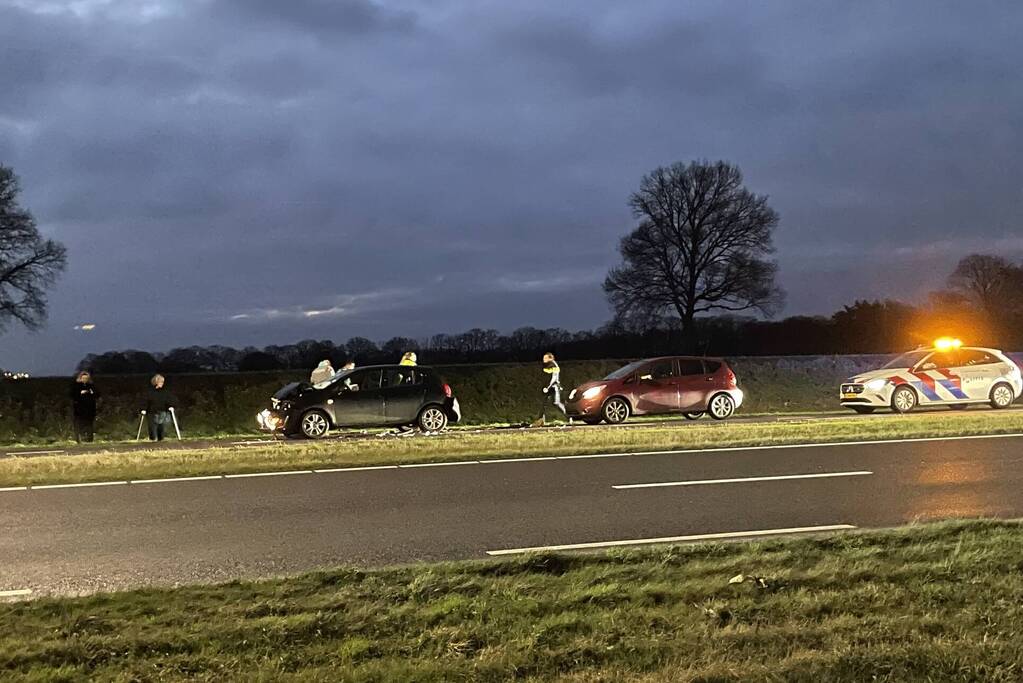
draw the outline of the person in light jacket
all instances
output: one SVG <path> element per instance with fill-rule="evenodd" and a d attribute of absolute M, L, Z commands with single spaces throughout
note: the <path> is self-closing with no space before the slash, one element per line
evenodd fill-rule
<path fill-rule="evenodd" d="M 330 380 L 334 376 L 335 372 L 329 359 L 326 359 L 321 361 L 318 365 L 312 372 L 310 378 L 310 383 L 314 385 Z"/>

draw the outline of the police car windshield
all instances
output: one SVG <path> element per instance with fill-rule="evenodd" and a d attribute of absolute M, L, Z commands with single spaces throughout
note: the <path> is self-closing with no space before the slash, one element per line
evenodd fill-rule
<path fill-rule="evenodd" d="M 607 380 L 615 380 L 624 378 L 630 375 L 643 365 L 644 361 L 636 361 L 625 366 L 611 373 L 604 378 Z"/>
<path fill-rule="evenodd" d="M 930 353 L 928 349 L 923 351 L 915 351 L 902 354 L 885 364 L 882 369 L 887 369 L 910 368 L 914 367 Z"/>

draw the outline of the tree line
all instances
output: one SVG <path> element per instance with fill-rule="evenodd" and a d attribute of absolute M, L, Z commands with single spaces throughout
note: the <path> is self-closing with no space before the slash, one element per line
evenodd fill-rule
<path fill-rule="evenodd" d="M 955 335 L 972 344 L 983 344 L 1014 351 L 1023 349 L 1023 266 L 996 256 L 975 254 L 962 259 L 947 280 L 947 287 L 933 293 L 926 304 L 916 306 L 893 300 L 857 301 L 828 316 L 794 316 L 774 321 L 734 315 L 695 317 L 690 329 L 684 331 L 675 316 L 620 315 L 596 330 L 571 332 L 560 328 L 542 329 L 523 327 L 505 335 L 494 329 L 475 328 L 458 334 L 438 334 L 422 340 L 398 336 L 379 344 L 361 336 L 342 341 L 306 340 L 289 345 L 237 349 L 223 346 L 177 348 L 163 354 L 132 350 L 87 355 L 77 366 L 101 374 L 165 372 L 224 372 L 310 369 L 325 358 L 337 366 L 350 359 L 361 365 L 396 362 L 405 351 L 416 350 L 424 364 L 444 364 L 533 361 L 549 349 L 565 360 L 647 357 L 680 353 L 683 346 L 698 354 L 729 356 L 894 353 L 926 344 L 938 336 Z"/>

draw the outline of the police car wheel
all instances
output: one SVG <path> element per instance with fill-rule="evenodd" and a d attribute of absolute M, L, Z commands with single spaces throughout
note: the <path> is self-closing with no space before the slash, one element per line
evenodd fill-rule
<path fill-rule="evenodd" d="M 303 436 L 312 439 L 317 439 L 325 437 L 329 430 L 329 422 L 326 415 L 321 411 L 315 409 L 304 414 L 301 419 L 300 428 Z"/>
<path fill-rule="evenodd" d="M 853 409 L 856 413 L 861 414 L 872 414 L 876 409 L 872 406 L 854 406 Z"/>
<path fill-rule="evenodd" d="M 916 407 L 917 403 L 917 397 L 914 390 L 905 386 L 903 386 L 896 389 L 892 395 L 891 404 L 893 411 L 900 413 L 908 413 Z"/>
<path fill-rule="evenodd" d="M 1011 387 L 1003 382 L 994 386 L 991 391 L 990 398 L 991 406 L 996 409 L 1004 409 L 1009 407 L 1013 402 L 1015 398 Z"/>
<path fill-rule="evenodd" d="M 610 424 L 619 424 L 625 422 L 628 418 L 630 414 L 630 409 L 628 403 L 623 399 L 615 397 L 608 400 L 604 405 L 602 411 L 603 418 Z"/>

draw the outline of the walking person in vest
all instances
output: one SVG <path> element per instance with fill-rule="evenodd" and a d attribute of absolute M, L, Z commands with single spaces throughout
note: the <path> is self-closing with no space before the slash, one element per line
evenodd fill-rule
<path fill-rule="evenodd" d="M 542 426 L 546 424 L 546 412 L 549 399 L 567 418 L 566 409 L 561 400 L 560 368 L 556 361 L 553 353 L 548 352 L 543 355 L 542 362 L 542 369 L 548 381 L 541 391 L 544 395 L 540 417 L 531 426 Z"/>
<path fill-rule="evenodd" d="M 87 371 L 81 371 L 76 376 L 70 387 L 70 396 L 72 405 L 74 432 L 76 443 L 92 442 L 94 437 L 94 427 L 97 410 L 97 403 L 99 394 L 91 378 L 91 374 Z"/>
<path fill-rule="evenodd" d="M 157 374 L 152 377 L 150 382 L 151 386 L 147 394 L 143 413 L 147 416 L 149 436 L 150 440 L 162 441 L 164 437 L 165 426 L 171 423 L 173 418 L 170 413 L 176 402 L 174 395 L 165 388 L 165 379 L 163 375 Z"/>

